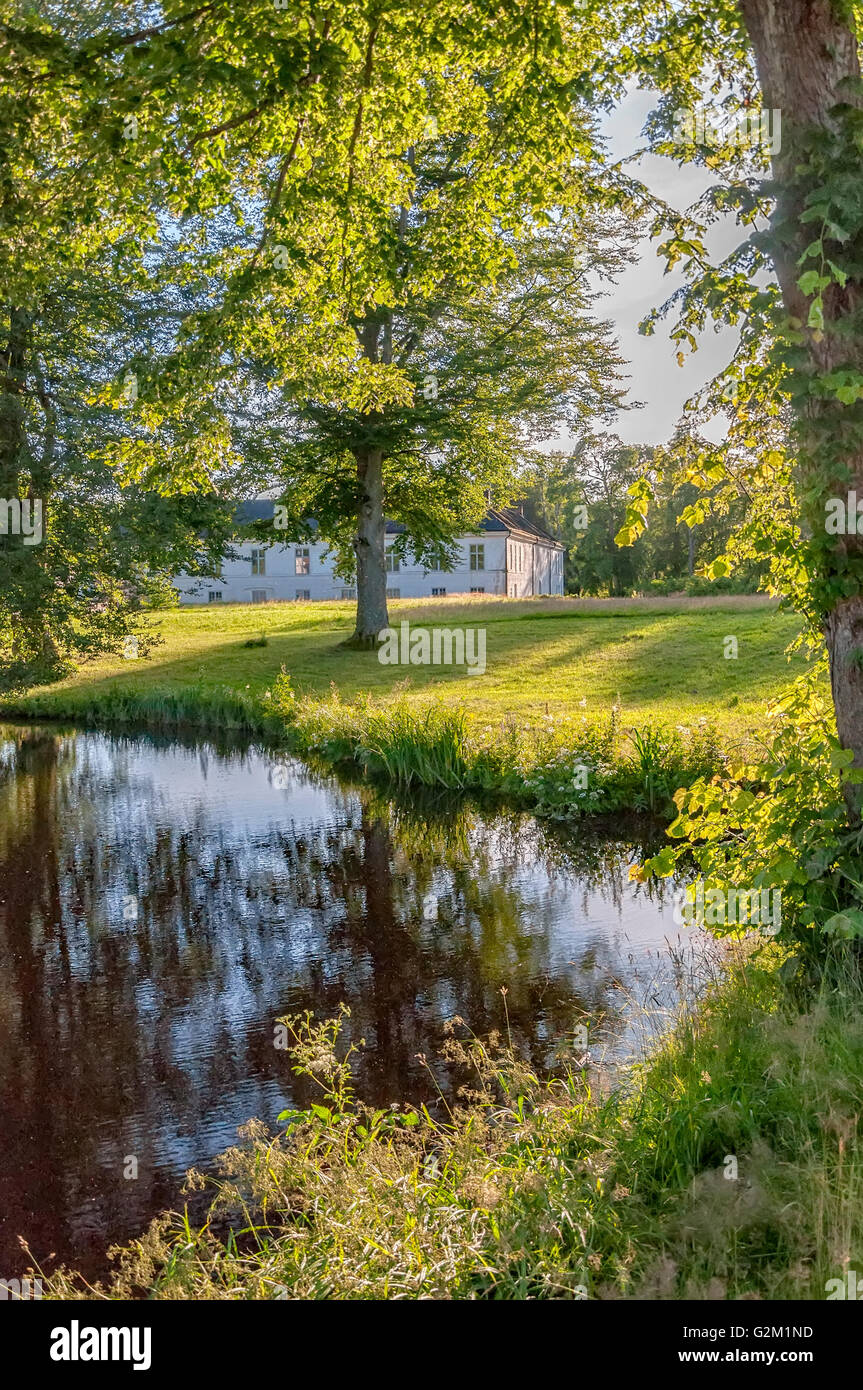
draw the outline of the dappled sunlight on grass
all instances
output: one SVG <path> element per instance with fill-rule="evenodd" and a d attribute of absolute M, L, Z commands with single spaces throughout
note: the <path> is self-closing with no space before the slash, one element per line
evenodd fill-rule
<path fill-rule="evenodd" d="M 758 598 L 614 600 L 541 599 L 519 602 L 480 596 L 457 600 L 404 600 L 390 604 L 390 621 L 487 627 L 488 670 L 480 677 L 458 667 L 381 665 L 374 654 L 344 650 L 340 645 L 353 629 L 354 606 L 351 602 L 239 605 L 163 611 L 153 615 L 154 627 L 163 640 L 148 656 L 133 662 L 114 658 L 93 663 L 69 679 L 33 692 L 37 705 L 50 714 L 53 703 L 71 707 L 76 699 L 117 688 L 232 688 L 258 699 L 270 687 L 282 666 L 287 668 L 298 696 L 326 696 L 334 684 L 346 701 L 367 692 L 384 699 L 398 687 L 419 703 L 436 696 L 493 719 L 511 713 L 523 724 L 535 724 L 549 715 L 604 712 L 619 700 L 623 721 L 645 718 L 679 725 L 705 718 L 733 737 L 763 727 L 765 705 L 790 683 L 794 670 L 783 654 L 797 627 L 796 619 Z M 722 643 L 728 634 L 738 637 L 739 659 L 724 660 Z M 248 647 L 246 641 L 264 634 L 267 645 Z"/>

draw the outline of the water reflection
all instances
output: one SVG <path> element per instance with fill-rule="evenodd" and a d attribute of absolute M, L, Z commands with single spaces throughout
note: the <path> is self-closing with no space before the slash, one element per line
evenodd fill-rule
<path fill-rule="evenodd" d="M 271 1123 L 286 1103 L 309 1098 L 272 1042 L 275 1017 L 306 1008 L 327 1015 L 344 1000 L 352 1009 L 348 1036 L 367 1041 L 356 1066 L 358 1091 L 370 1100 L 433 1099 L 431 1083 L 416 1054 L 437 1055 L 444 1021 L 458 1013 L 479 1033 L 510 1024 L 515 1045 L 538 1066 L 549 1064 L 556 1041 L 589 1014 L 608 1048 L 626 1049 L 637 1005 L 670 1007 L 681 984 L 671 970 L 656 978 L 666 936 L 677 934 L 659 895 L 628 883 L 627 870 L 639 848 L 629 839 L 549 826 L 521 814 L 490 814 L 437 798 L 393 802 L 367 786 L 348 786 L 293 762 L 274 776 L 273 756 L 223 740 L 204 744 L 37 728 L 0 728 L 0 1277 L 11 1277 L 22 1265 L 16 1237 L 25 1233 L 40 1261 L 51 1253 L 94 1271 L 107 1244 L 139 1232 L 154 1211 L 177 1200 L 177 1181 L 188 1166 L 204 1164 L 233 1140 L 237 1126 L 254 1114 Z"/>

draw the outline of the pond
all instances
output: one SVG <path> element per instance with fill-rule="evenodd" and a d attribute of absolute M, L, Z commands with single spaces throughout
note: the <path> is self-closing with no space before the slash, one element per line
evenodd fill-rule
<path fill-rule="evenodd" d="M 192 1166 L 206 1167 L 251 1116 L 273 1125 L 282 1108 L 312 1098 L 274 1043 L 276 1018 L 310 1008 L 320 1019 L 350 1006 L 345 1041 L 366 1040 L 355 1065 L 358 1093 L 372 1102 L 434 1100 L 454 1083 L 440 1057 L 445 1022 L 457 1014 L 478 1034 L 510 1028 L 514 1046 L 538 1068 L 549 1068 L 581 1023 L 589 1026 L 591 1057 L 618 1063 L 638 1046 L 645 1027 L 659 1027 L 692 984 L 704 944 L 673 922 L 670 888 L 630 884 L 627 870 L 644 848 L 637 833 L 622 827 L 613 834 L 434 797 L 398 799 L 229 739 L 198 741 L 31 726 L 4 726 L 0 739 L 0 1278 L 15 1277 L 26 1265 L 17 1238 L 25 1235 L 39 1263 L 67 1262 L 90 1274 L 104 1272 L 106 1246 L 140 1233 L 157 1210 L 177 1204 L 183 1173 Z"/>

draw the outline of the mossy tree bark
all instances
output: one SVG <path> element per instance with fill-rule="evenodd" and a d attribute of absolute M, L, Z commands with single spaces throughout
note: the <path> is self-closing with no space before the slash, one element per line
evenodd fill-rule
<path fill-rule="evenodd" d="M 811 186 L 799 177 L 814 136 L 826 149 L 838 130 L 838 106 L 860 106 L 858 45 L 838 0 L 741 0 L 741 10 L 754 50 L 764 106 L 781 112 L 782 140 L 772 168 L 780 191 L 777 205 L 774 262 L 785 306 L 793 324 L 803 331 L 810 372 L 822 378 L 844 367 L 863 372 L 863 330 L 860 323 L 863 283 L 851 274 L 844 284 L 832 283 L 824 292 L 823 327 L 810 321 L 810 297 L 800 289 L 801 257 L 822 229 L 813 220 L 800 221 Z M 828 653 L 838 733 L 843 746 L 853 752 L 855 767 L 863 767 L 863 585 L 855 576 L 863 577 L 863 537 L 852 534 L 826 537 L 826 501 L 855 489 L 863 500 L 863 407 L 810 396 L 799 423 L 799 455 L 806 522 L 824 549 L 824 579 L 828 596 L 823 609 L 823 626 Z M 860 817 L 860 788 L 846 785 L 845 796 L 853 820 Z M 831 254 L 829 228 L 825 253 L 847 264 L 850 247 L 839 243 Z"/>

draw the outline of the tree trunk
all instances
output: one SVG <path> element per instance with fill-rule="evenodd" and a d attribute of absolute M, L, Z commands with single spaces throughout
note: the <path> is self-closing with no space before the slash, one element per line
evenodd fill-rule
<path fill-rule="evenodd" d="M 31 316 L 23 309 L 12 306 L 7 309 L 8 321 L 6 340 L 0 352 L 0 500 L 9 501 L 20 497 L 24 478 L 32 482 L 25 422 L 25 397 Z M 0 533 L 0 607 L 9 630 L 13 657 L 25 662 L 31 659 L 40 644 L 39 630 L 41 623 L 38 602 L 38 564 L 33 547 L 25 547 L 23 536 L 11 531 Z M 28 485 L 25 493 L 32 498 L 32 487 Z"/>
<path fill-rule="evenodd" d="M 26 450 L 26 441 L 24 425 L 24 397 L 28 332 L 30 327 L 29 318 L 23 310 L 12 307 L 9 311 L 8 334 L 5 347 L 0 352 L 0 372 L 2 376 L 0 383 L 0 498 L 9 499 L 18 495 L 19 478 Z"/>
<path fill-rule="evenodd" d="M 363 649 L 376 649 L 379 633 L 389 625 L 386 590 L 387 584 L 385 541 L 385 521 L 383 504 L 382 454 L 378 449 L 357 455 L 357 474 L 361 492 L 357 521 L 357 531 L 354 542 L 357 574 L 357 614 L 355 632 L 346 645 Z"/>
<path fill-rule="evenodd" d="M 753 46 L 765 108 L 782 112 L 782 148 L 774 155 L 773 172 L 780 191 L 776 214 L 781 233 L 775 243 L 774 264 L 788 315 L 807 326 L 810 300 L 798 289 L 801 253 L 820 233 L 820 224 L 799 222 L 805 199 L 797 169 L 805 162 L 800 138 L 820 130 L 827 136 L 838 127 L 832 109 L 841 103 L 860 106 L 860 94 L 842 82 L 860 78 L 857 43 L 834 0 L 740 0 L 740 8 Z M 827 599 L 823 619 L 838 732 L 842 745 L 854 752 L 854 766 L 863 767 L 863 586 L 856 580 L 849 594 L 848 581 L 852 574 L 863 575 L 863 538 L 853 535 L 826 537 L 826 502 L 829 497 L 844 498 L 852 488 L 863 498 L 863 454 L 860 447 L 861 408 L 812 399 L 799 422 L 799 454 L 803 495 L 810 497 L 804 518 L 821 544 L 833 544 L 825 559 L 826 579 L 842 577 L 843 597 Z M 842 289 L 835 283 L 824 293 L 824 329 L 806 327 L 806 347 L 812 371 L 820 377 L 843 366 L 863 371 L 863 334 L 849 319 L 863 306 L 863 285 L 851 277 Z M 861 788 L 845 785 L 845 796 L 852 819 L 859 820 Z M 834 243 L 836 259 L 847 263 L 850 247 Z M 818 268 L 817 260 L 808 260 L 805 268 Z M 826 237 L 826 257 L 834 254 Z"/>
<path fill-rule="evenodd" d="M 354 634 L 344 645 L 352 648 L 376 649 L 380 632 L 389 625 L 386 591 L 387 585 L 383 480 L 383 451 L 365 443 L 354 448 L 359 488 L 357 527 L 354 543 L 357 579 L 357 614 Z M 392 329 L 391 316 L 369 316 L 356 331 L 362 353 L 369 362 L 389 364 L 392 360 Z M 367 419 L 370 426 L 378 422 L 380 417 L 371 414 Z"/>

